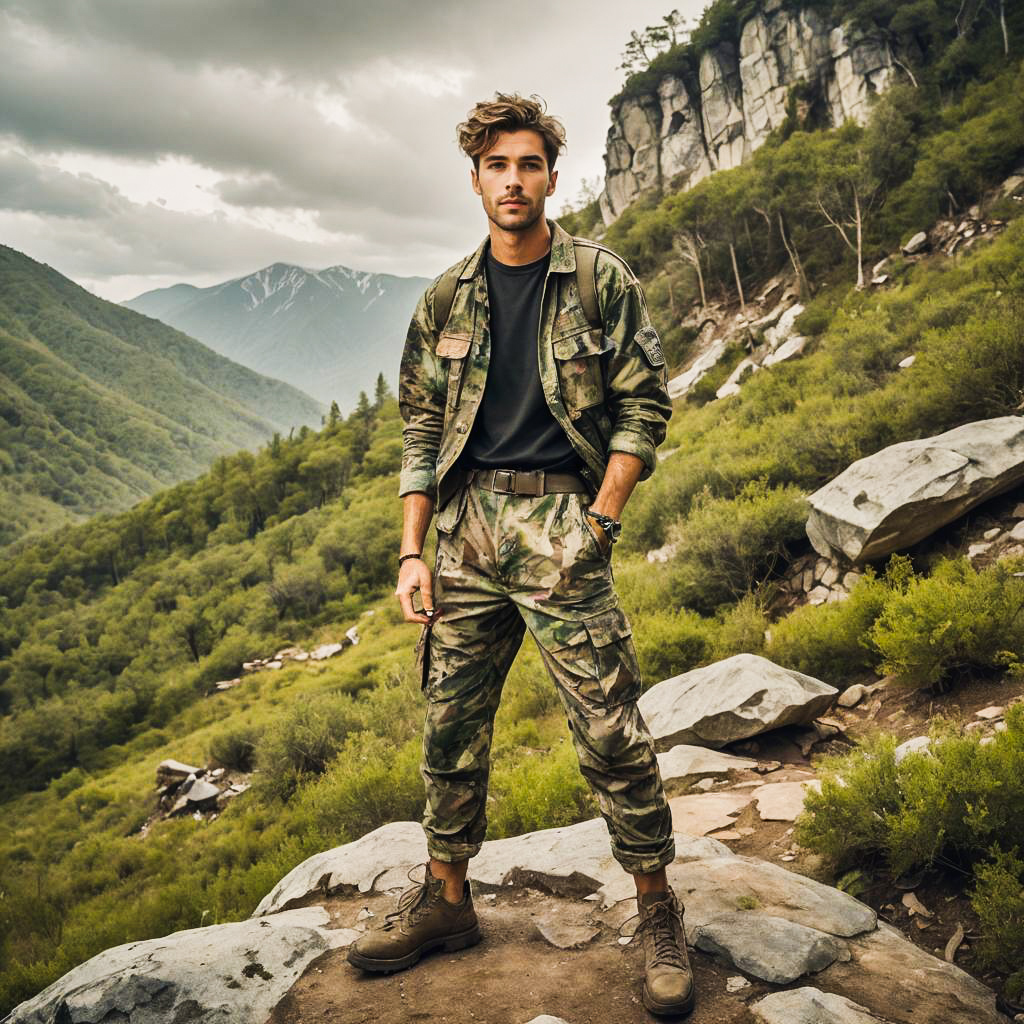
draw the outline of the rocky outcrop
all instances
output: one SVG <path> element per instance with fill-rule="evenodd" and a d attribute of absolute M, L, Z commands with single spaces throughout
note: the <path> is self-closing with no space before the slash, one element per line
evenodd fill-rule
<path fill-rule="evenodd" d="M 844 558 L 852 563 L 872 561 L 912 546 L 981 503 L 1024 482 L 1024 417 L 1008 416 L 967 424 L 935 437 L 899 443 L 851 464 L 844 472 L 808 497 L 812 508 L 806 531 L 816 551 L 828 558 Z"/>
<path fill-rule="evenodd" d="M 671 182 L 678 188 L 689 188 L 716 170 L 734 168 L 762 144 L 789 114 L 790 89 L 803 83 L 801 104 L 819 109 L 836 125 L 848 118 L 864 122 L 872 97 L 890 85 L 895 65 L 886 43 L 846 25 L 829 24 L 814 8 L 800 10 L 784 9 L 781 0 L 769 0 L 743 25 L 737 42 L 724 41 L 703 53 L 688 75 L 665 74 L 652 92 L 624 98 L 613 107 L 605 154 L 606 180 L 600 203 L 605 223 L 611 223 L 639 194 Z"/>
<path fill-rule="evenodd" d="M 107 950 L 78 967 L 11 1013 L 10 1024 L 90 1024 L 236 1021 L 242 1024 L 324 1018 L 302 1002 L 312 990 L 328 989 L 336 1002 L 365 997 L 367 981 L 345 961 L 343 951 L 373 920 L 392 909 L 395 893 L 409 884 L 406 871 L 425 857 L 423 833 L 417 823 L 396 821 L 356 841 L 309 858 L 281 881 L 247 921 L 188 930 Z M 684 922 L 689 942 L 724 962 L 727 974 L 739 970 L 770 985 L 785 985 L 813 973 L 815 989 L 765 994 L 764 985 L 751 990 L 753 1014 L 762 1021 L 862 1024 L 856 1010 L 896 1024 L 948 1024 L 953 1021 L 999 1024 L 994 994 L 957 967 L 920 950 L 851 895 L 758 858 L 734 855 L 721 841 L 676 834 L 677 857 L 667 868 L 669 882 L 686 907 Z M 633 881 L 610 857 L 607 829 L 602 818 L 488 843 L 469 864 L 483 926 L 494 941 L 499 915 L 489 910 L 500 902 L 503 916 L 523 901 L 536 943 L 559 950 L 574 949 L 573 973 L 582 978 L 603 976 L 593 964 L 619 947 L 621 931 L 634 914 Z M 358 1019 L 400 1019 L 399 995 L 377 983 L 378 1016 Z M 537 1018 L 537 1010 L 560 1009 L 550 990 L 549 1001 L 514 1019 Z M 471 958 L 488 956 L 488 943 L 455 966 L 463 977 Z M 744 979 L 729 977 L 730 993 L 744 989 Z M 446 956 L 419 971 L 442 971 Z M 483 970 L 502 970 L 498 959 Z M 529 962 L 536 967 L 540 955 L 532 951 Z M 441 1020 L 441 1015 L 421 1014 L 424 1020 Z M 283 1018 L 274 1008 L 289 1006 Z"/>
<path fill-rule="evenodd" d="M 69 972 L 38 995 L 14 1008 L 8 1024 L 113 1024 L 118 1021 L 127 1024 L 214 1024 L 264 1024 L 269 1014 L 311 962 L 327 950 L 350 944 L 359 934 L 347 929 L 330 929 L 328 912 L 322 907 L 310 907 L 263 919 L 179 931 L 162 938 L 129 943 L 106 950 Z"/>
<path fill-rule="evenodd" d="M 644 693 L 639 700 L 639 707 L 659 750 L 666 750 L 677 744 L 692 744 L 717 748 L 786 725 L 809 723 L 830 706 L 838 694 L 834 688 L 812 677 L 781 667 L 762 657 L 750 654 L 739 654 L 732 657 L 660 682 Z"/>

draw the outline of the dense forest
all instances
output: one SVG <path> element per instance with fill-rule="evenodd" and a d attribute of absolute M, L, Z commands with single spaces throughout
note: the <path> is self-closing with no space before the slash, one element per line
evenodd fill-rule
<path fill-rule="evenodd" d="M 322 423 L 322 408 L 313 399 L 287 384 L 260 375 L 217 354 L 191 338 L 159 322 L 98 298 L 53 270 L 7 247 L 0 249 L 0 546 L 29 533 L 82 519 L 97 512 L 126 508 L 141 498 L 205 470 L 217 456 L 243 448 L 255 449 L 275 432 Z"/>
<path fill-rule="evenodd" d="M 245 916 L 284 873 L 310 854 L 353 838 L 387 820 L 419 818 L 423 792 L 418 770 L 422 700 L 410 661 L 417 630 L 403 623 L 392 595 L 400 517 L 397 489 L 401 427 L 395 400 L 384 381 L 345 419 L 333 410 L 322 430 L 277 437 L 258 451 L 219 457 L 208 472 L 117 513 L 17 543 L 0 566 L 0 963 L 0 1012 L 94 953 L 122 941 Z M 677 402 L 659 468 L 630 501 L 615 564 L 616 583 L 633 624 L 645 684 L 742 650 L 841 684 L 853 673 L 895 672 L 915 686 L 954 665 L 959 675 L 1024 663 L 1024 636 L 1010 590 L 1019 559 L 979 572 L 952 552 L 876 567 L 843 603 L 806 607 L 775 621 L 769 610 L 781 570 L 807 548 L 805 496 L 855 459 L 888 444 L 1024 408 L 1024 224 L 1019 203 L 996 188 L 1024 159 L 1020 11 L 1008 12 L 1010 54 L 1004 54 L 999 5 L 979 5 L 961 46 L 944 28 L 938 56 L 880 99 L 868 124 L 825 131 L 795 119 L 742 167 L 714 175 L 692 190 L 643 199 L 611 226 L 605 239 L 639 271 L 673 366 L 684 364 L 694 337 L 681 323 L 696 303 L 729 303 L 781 270 L 793 270 L 808 300 L 797 327 L 812 340 L 803 356 L 749 377 L 738 396 L 716 402 L 708 386 Z M 525 646 L 510 675 L 495 732 L 489 838 L 580 820 L 596 813 L 567 741 L 565 721 L 535 650 Z M 168 820 L 138 834 L 154 809 L 153 770 L 165 756 L 250 771 L 253 785 L 212 821 Z M 836 226 L 861 210 L 864 266 L 893 251 L 911 234 L 976 203 L 1007 227 L 996 238 L 921 262 L 891 259 L 885 288 L 858 290 L 858 257 Z M 362 642 L 329 661 L 255 673 L 225 693 L 211 693 L 214 682 L 239 675 L 242 662 L 285 646 L 336 640 L 355 624 Z M 991 928 L 989 963 L 1004 965 L 1024 955 L 1019 935 Z M 945 26 L 949 5 L 929 2 L 877 8 L 890 27 L 897 10 L 923 11 Z M 1005 886 L 1017 864 L 1004 850 L 979 875 Z M 736 24 L 745 5 L 718 0 L 703 24 Z M 597 223 L 593 205 L 562 218 L 563 226 L 585 233 Z M 676 540 L 678 557 L 652 566 L 644 552 Z M 940 629 L 956 615 L 964 630 Z"/>

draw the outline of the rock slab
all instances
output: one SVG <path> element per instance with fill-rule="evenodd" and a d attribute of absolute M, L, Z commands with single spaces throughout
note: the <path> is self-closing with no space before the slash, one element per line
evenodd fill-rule
<path fill-rule="evenodd" d="M 794 821 L 803 810 L 806 794 L 809 788 L 820 792 L 821 786 L 818 779 L 806 781 L 771 783 L 755 788 L 750 795 L 757 804 L 758 813 L 762 821 Z"/>
<path fill-rule="evenodd" d="M 957 1022 L 976 1024 L 1005 1024 L 1005 1019 L 996 1009 L 994 993 L 961 969 L 931 955 L 908 940 L 894 928 L 882 922 L 877 931 L 850 942 L 852 958 L 849 962 L 836 962 L 818 976 L 822 985 L 831 989 L 839 989 L 848 997 L 895 1024 L 951 1024 Z"/>
<path fill-rule="evenodd" d="M 715 748 L 786 725 L 810 723 L 832 705 L 838 691 L 818 679 L 780 666 L 758 655 L 740 654 L 660 682 L 644 693 L 638 702 L 641 713 L 653 736 L 658 750 L 665 751 L 679 744 L 690 744 Z"/>
<path fill-rule="evenodd" d="M 811 986 L 771 994 L 749 1006 L 758 1024 L 889 1024 L 863 1007 L 840 995 L 823 992 Z"/>
<path fill-rule="evenodd" d="M 745 912 L 721 914 L 696 929 L 694 945 L 703 951 L 724 957 L 738 969 L 772 984 L 788 984 L 807 974 L 820 972 L 838 959 L 849 958 L 849 950 L 845 943 L 831 935 L 775 916 Z"/>
<path fill-rule="evenodd" d="M 785 919 L 842 938 L 849 938 L 875 930 L 878 918 L 872 909 L 841 891 L 757 858 L 732 855 L 671 864 L 667 869 L 669 881 L 685 908 L 684 921 L 690 941 L 694 940 L 697 929 L 723 914 L 734 912 L 745 906 L 755 908 L 757 913 Z"/>
<path fill-rule="evenodd" d="M 167 1024 L 172 1021 L 193 1024 L 262 1024 L 312 960 L 330 949 L 350 944 L 359 933 L 348 929 L 328 930 L 329 915 L 323 907 L 310 907 L 260 919 L 179 931 L 165 937 L 124 944 L 97 954 L 12 1011 L 7 1024 L 89 1024 L 119 1020 L 133 1024 Z"/>
<path fill-rule="evenodd" d="M 1024 481 L 1024 417 L 1006 416 L 967 424 L 934 437 L 895 444 L 858 461 L 808 498 L 812 508 L 805 530 L 816 551 L 829 558 L 841 556 L 852 562 L 869 562 L 910 547 L 980 503 Z"/>
<path fill-rule="evenodd" d="M 366 893 L 374 889 L 383 890 L 394 885 L 378 884 L 386 872 L 393 876 L 395 885 L 409 884 L 405 874 L 409 868 L 426 860 L 425 840 L 421 825 L 413 822 L 393 822 L 382 826 L 352 842 L 315 855 L 302 862 L 280 880 L 258 905 L 251 916 L 259 917 L 283 910 L 314 893 L 329 894 L 346 889 Z"/>

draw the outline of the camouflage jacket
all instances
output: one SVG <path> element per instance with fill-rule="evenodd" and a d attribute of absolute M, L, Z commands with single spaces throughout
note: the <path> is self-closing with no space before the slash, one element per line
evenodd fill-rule
<path fill-rule="evenodd" d="M 656 468 L 655 449 L 664 438 L 671 411 L 664 357 L 649 318 L 640 284 L 623 261 L 605 250 L 598 253 L 595 279 L 604 329 L 590 329 L 577 290 L 575 250 L 572 237 L 551 220 L 552 252 L 543 294 L 538 341 L 538 364 L 547 405 L 583 461 L 583 474 L 595 494 L 600 485 L 610 451 L 620 451 L 638 456 L 644 461 L 643 480 Z M 411 321 L 400 366 L 399 403 L 404 425 L 400 495 L 419 490 L 437 499 L 439 512 L 450 494 L 444 483 L 467 442 L 484 389 L 490 356 L 489 321 L 485 266 L 486 238 L 470 258 L 455 265 L 462 268 L 447 325 L 438 332 L 432 303 L 440 275 L 421 296 Z"/>

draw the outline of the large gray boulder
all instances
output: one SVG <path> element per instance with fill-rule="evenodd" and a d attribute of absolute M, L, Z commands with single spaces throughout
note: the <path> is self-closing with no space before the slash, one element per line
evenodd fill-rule
<path fill-rule="evenodd" d="M 350 929 L 328 929 L 329 913 L 322 907 L 310 907 L 260 919 L 179 931 L 162 938 L 123 944 L 96 955 L 14 1009 L 6 1024 L 114 1024 L 167 1024 L 172 1021 L 190 1024 L 262 1024 L 312 960 L 328 950 L 349 945 L 359 933 Z"/>
<path fill-rule="evenodd" d="M 807 974 L 819 972 L 839 959 L 850 959 L 847 943 L 827 933 L 771 915 L 737 911 L 720 915 L 696 929 L 695 946 L 700 950 L 724 957 L 739 970 L 773 984 L 788 984 Z"/>
<path fill-rule="evenodd" d="M 689 744 L 717 748 L 785 725 L 809 723 L 831 706 L 838 693 L 836 689 L 810 676 L 781 667 L 762 657 L 750 654 L 740 654 L 660 682 L 644 693 L 639 700 L 640 711 L 654 738 L 658 750 L 664 751 L 678 744 Z"/>
<path fill-rule="evenodd" d="M 695 940 L 698 929 L 724 914 L 734 912 L 744 906 L 754 908 L 753 913 L 779 918 L 845 939 L 872 932 L 877 926 L 877 916 L 871 908 L 839 890 L 757 858 L 732 855 L 672 863 L 667 870 L 670 884 L 685 907 L 684 923 L 691 942 Z"/>
<path fill-rule="evenodd" d="M 254 910 L 252 917 L 259 917 L 286 909 L 314 894 L 326 895 L 346 891 L 366 893 L 374 890 L 381 891 L 404 884 L 411 884 L 407 879 L 408 870 L 426 860 L 426 847 L 422 826 L 413 822 L 393 822 L 384 825 L 350 843 L 316 854 L 299 864 L 280 880 Z"/>
<path fill-rule="evenodd" d="M 830 558 L 840 555 L 853 562 L 871 561 L 911 546 L 982 502 L 1024 481 L 1024 417 L 1008 416 L 970 423 L 931 438 L 899 443 L 853 463 L 845 471 L 809 497 L 812 510 L 806 526 L 811 543 L 820 554 Z"/>
<path fill-rule="evenodd" d="M 535 887 L 566 896 L 582 896 L 623 881 L 632 886 L 632 877 L 625 874 L 612 855 L 607 825 L 601 817 L 566 826 L 542 830 L 509 838 L 485 841 L 479 854 L 470 860 L 468 876 L 478 889 L 490 889 L 513 883 Z M 313 855 L 282 878 L 257 906 L 252 917 L 273 914 L 315 898 L 337 893 L 383 892 L 412 884 L 409 872 L 427 860 L 426 843 L 420 823 L 393 821 L 350 843 Z M 719 842 L 676 832 L 677 861 L 731 854 L 726 847 Z M 422 873 L 412 872 L 412 878 L 422 878 Z"/>

